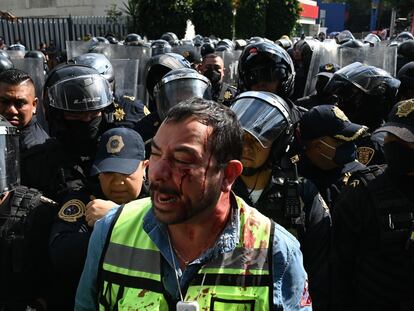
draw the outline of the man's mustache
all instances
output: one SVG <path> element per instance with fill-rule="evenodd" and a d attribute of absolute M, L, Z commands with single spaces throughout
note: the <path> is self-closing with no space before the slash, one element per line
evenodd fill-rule
<path fill-rule="evenodd" d="M 151 192 L 156 191 L 160 192 L 160 193 L 172 195 L 177 195 L 177 197 L 180 193 L 176 190 L 172 188 L 168 187 L 162 186 L 156 183 L 151 183 L 149 187 L 149 188 Z"/>

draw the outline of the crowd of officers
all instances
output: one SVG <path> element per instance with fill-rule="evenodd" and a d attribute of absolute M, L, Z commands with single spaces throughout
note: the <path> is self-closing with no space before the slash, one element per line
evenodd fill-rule
<path fill-rule="evenodd" d="M 127 95 L 115 97 L 114 67 L 104 54 L 86 53 L 48 70 L 41 98 L 36 97 L 35 82 L 26 72 L 14 68 L 7 51 L 0 51 L 0 143 L 2 147 L 1 163 L 0 230 L 0 310 L 84 310 L 74 301 L 87 254 L 88 244 L 95 223 L 115 207 L 151 195 L 146 169 L 152 154 L 151 141 L 171 108 L 183 101 L 196 97 L 215 101 L 233 111 L 243 129 L 242 172 L 233 184 L 232 191 L 245 202 L 289 231 L 300 243 L 304 267 L 308 275 L 310 298 L 292 284 L 291 292 L 300 292 L 297 304 L 281 304 L 286 310 L 414 310 L 414 300 L 410 286 L 414 277 L 414 60 L 414 37 L 408 33 L 401 34 L 393 44 L 398 45 L 397 77 L 382 69 L 356 61 L 342 68 L 332 62 L 320 65 L 314 92 L 303 98 L 312 53 L 305 38 L 294 43 L 286 36 L 274 42 L 258 37 L 245 41 L 215 40 L 198 36 L 192 42 L 201 49 L 201 55 L 181 55 L 171 52 L 171 47 L 180 43 L 172 32 L 151 43 L 152 55 L 145 67 L 146 102 Z M 231 85 L 224 82 L 225 67 L 219 51 L 242 50 L 237 69 L 239 83 Z M 374 34 L 360 42 L 346 31 L 337 35 L 337 44 L 357 48 L 381 43 Z M 124 41 L 125 45 L 146 45 L 138 34 L 129 34 Z M 105 44 L 120 44 L 114 36 L 93 39 Z M 41 108 L 47 121 L 46 126 L 40 123 L 36 113 Z M 182 271 L 190 264 L 176 252 Z M 42 57 L 41 52 L 28 52 L 27 57 Z"/>

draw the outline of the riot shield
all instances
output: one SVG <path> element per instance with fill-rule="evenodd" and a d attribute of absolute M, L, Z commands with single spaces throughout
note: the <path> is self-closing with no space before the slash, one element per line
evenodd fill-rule
<path fill-rule="evenodd" d="M 141 99 L 143 95 L 138 92 L 139 86 L 137 83 L 138 79 L 139 67 L 139 59 L 110 59 L 111 63 L 114 69 L 115 79 L 115 96 L 120 97 L 125 95 Z"/>
<path fill-rule="evenodd" d="M 320 66 L 329 63 L 339 64 L 338 50 L 338 46 L 334 39 L 327 39 L 319 44 L 315 44 L 306 81 L 306 84 L 304 92 L 304 97 L 310 94 L 314 91 L 316 82 L 315 76 L 319 73 Z"/>
<path fill-rule="evenodd" d="M 200 54 L 200 52 L 198 48 L 196 46 L 192 45 L 180 45 L 178 46 L 173 46 L 171 52 L 179 54 L 187 58 L 187 53 L 191 52 L 195 54 Z"/>
<path fill-rule="evenodd" d="M 36 112 L 36 114 L 38 121 L 41 125 L 47 132 L 48 128 L 46 120 L 44 112 L 42 96 L 44 83 L 45 82 L 44 65 L 43 60 L 39 58 L 24 58 L 22 59 L 12 59 L 15 68 L 24 71 L 29 74 L 33 81 L 35 85 L 36 97 L 38 98 L 38 102 Z"/>
<path fill-rule="evenodd" d="M 383 69 L 388 72 L 393 76 L 396 76 L 397 46 L 390 46 L 378 45 L 373 47 L 367 46 L 362 47 L 364 48 L 342 48 L 338 49 L 339 55 L 339 65 L 343 67 L 357 61 L 367 65 L 374 66 Z"/>
<path fill-rule="evenodd" d="M 6 50 L 6 51 L 8 54 L 10 58 L 10 59 L 14 60 L 15 59 L 23 59 L 26 53 L 26 51 L 14 50 Z"/>
<path fill-rule="evenodd" d="M 67 58 L 68 60 L 73 59 L 73 58 L 83 54 L 88 53 L 91 46 L 91 42 L 89 41 L 66 41 Z"/>
<path fill-rule="evenodd" d="M 218 55 L 223 58 L 225 71 L 223 81 L 228 84 L 237 87 L 238 73 L 237 69 L 240 56 L 242 52 L 241 50 L 234 50 L 232 51 L 226 51 L 216 52 L 214 53 Z"/>

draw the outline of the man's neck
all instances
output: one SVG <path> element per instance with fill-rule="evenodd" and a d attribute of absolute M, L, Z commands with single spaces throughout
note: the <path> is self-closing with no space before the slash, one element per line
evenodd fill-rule
<path fill-rule="evenodd" d="M 248 189 L 252 189 L 259 190 L 264 189 L 268 184 L 270 180 L 271 176 L 271 171 L 270 169 L 266 169 L 260 171 L 256 174 L 252 176 L 247 176 L 241 175 L 240 177 Z"/>
<path fill-rule="evenodd" d="M 185 258 L 185 261 L 191 261 L 199 257 L 206 250 L 214 246 L 219 236 L 222 232 L 228 222 L 231 210 L 230 193 L 222 193 L 220 198 L 213 210 L 209 210 L 199 216 L 196 220 L 181 224 L 169 225 L 168 229 L 170 236 L 172 245 L 179 257 Z"/>

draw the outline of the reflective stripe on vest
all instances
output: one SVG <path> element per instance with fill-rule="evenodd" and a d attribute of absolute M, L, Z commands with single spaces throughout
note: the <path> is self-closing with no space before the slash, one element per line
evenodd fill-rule
<path fill-rule="evenodd" d="M 269 310 L 269 299 L 272 281 L 272 275 L 269 269 L 269 241 L 272 228 L 270 220 L 238 198 L 237 202 L 240 215 L 240 240 L 234 251 L 222 254 L 204 266 L 192 280 L 187 291 L 185 299 L 189 301 L 197 299 L 201 310 L 224 310 L 228 311 L 237 310 Z M 143 221 L 144 217 L 151 207 L 151 200 L 147 198 L 142 200 L 131 202 L 124 207 L 113 229 L 107 251 L 104 258 L 102 277 L 104 283 L 100 301 L 100 310 L 168 310 L 168 304 L 163 295 L 165 291 L 162 286 L 160 269 L 161 261 L 159 250 L 143 229 Z"/>

